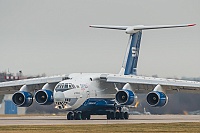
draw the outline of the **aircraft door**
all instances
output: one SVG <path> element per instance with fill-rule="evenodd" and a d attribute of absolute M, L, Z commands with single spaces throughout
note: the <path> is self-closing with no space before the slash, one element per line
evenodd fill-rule
<path fill-rule="evenodd" d="M 89 89 L 86 93 L 88 99 L 90 97 L 90 93 Z"/>

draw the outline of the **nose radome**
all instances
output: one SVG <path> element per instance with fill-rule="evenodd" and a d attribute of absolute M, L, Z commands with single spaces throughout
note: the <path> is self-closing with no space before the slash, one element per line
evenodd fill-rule
<path fill-rule="evenodd" d="M 65 101 L 65 97 L 63 92 L 55 92 L 54 95 L 54 102 L 58 102 Z"/>

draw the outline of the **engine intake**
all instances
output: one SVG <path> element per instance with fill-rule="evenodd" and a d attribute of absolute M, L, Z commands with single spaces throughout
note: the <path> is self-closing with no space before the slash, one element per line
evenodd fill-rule
<path fill-rule="evenodd" d="M 147 98 L 147 102 L 150 106 L 155 107 L 162 107 L 166 105 L 168 101 L 168 98 L 165 93 L 157 91 L 153 91 L 149 93 L 148 92 Z"/>
<path fill-rule="evenodd" d="M 23 91 L 19 91 L 13 94 L 15 95 L 12 96 L 12 100 L 16 106 L 21 107 L 29 107 L 33 102 L 33 97 L 31 93 Z"/>
<path fill-rule="evenodd" d="M 119 90 L 116 94 L 115 98 L 117 103 L 121 105 L 129 105 L 133 104 L 134 100 L 134 96 L 135 96 L 134 92 L 130 90 Z"/>
<path fill-rule="evenodd" d="M 36 92 L 35 95 L 35 99 L 38 104 L 43 105 L 49 105 L 53 103 L 54 102 L 53 97 L 53 92 L 49 90 L 40 90 Z"/>

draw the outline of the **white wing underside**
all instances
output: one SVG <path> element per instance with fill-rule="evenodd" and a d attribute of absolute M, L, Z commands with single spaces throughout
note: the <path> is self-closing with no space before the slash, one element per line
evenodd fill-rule
<path fill-rule="evenodd" d="M 27 79 L 14 81 L 4 82 L 0 83 L 0 94 L 12 94 L 17 91 L 21 89 L 20 88 L 24 85 L 27 85 L 29 89 L 30 92 L 33 92 L 34 90 L 38 90 L 42 88 L 46 83 L 55 84 L 56 84 L 61 81 L 65 79 L 66 79 L 67 75 L 62 75 L 60 76 L 45 77 L 37 78 Z"/>
<path fill-rule="evenodd" d="M 105 79 L 107 82 L 118 83 L 130 83 L 132 87 L 133 87 L 135 92 L 140 93 L 148 92 L 153 90 L 157 84 L 161 85 L 166 92 L 179 92 L 179 91 L 183 92 L 187 92 L 196 93 L 196 92 L 200 93 L 200 82 L 192 81 L 181 80 L 171 79 L 160 78 L 148 77 L 141 76 L 127 75 L 111 74 L 107 74 L 109 75 L 101 75 L 101 79 Z"/>
<path fill-rule="evenodd" d="M 200 82 L 192 81 L 181 80 L 171 79 L 158 78 L 139 76 L 130 75 L 110 74 L 102 74 L 100 77 L 101 80 L 106 80 L 106 82 L 115 83 L 119 83 L 123 84 L 130 83 L 130 84 L 136 93 L 143 93 L 152 91 L 155 87 L 158 84 L 162 86 L 164 90 L 168 93 L 175 92 L 180 92 L 178 91 L 185 92 L 196 93 L 200 93 Z M 41 78 L 37 78 L 21 80 L 16 81 L 4 82 L 0 83 L 0 94 L 12 94 L 17 91 L 24 85 L 30 86 L 29 87 L 29 91 L 32 92 L 35 90 L 39 90 L 40 89 L 47 83 L 57 84 L 59 82 L 67 78 L 67 75 L 63 75 L 61 76 L 45 77 Z"/>

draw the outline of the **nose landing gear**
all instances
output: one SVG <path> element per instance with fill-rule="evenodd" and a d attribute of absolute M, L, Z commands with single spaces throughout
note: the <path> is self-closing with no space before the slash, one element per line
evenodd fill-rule
<path fill-rule="evenodd" d="M 69 112 L 67 115 L 67 120 L 73 120 L 74 119 L 74 115 L 73 112 Z"/>

